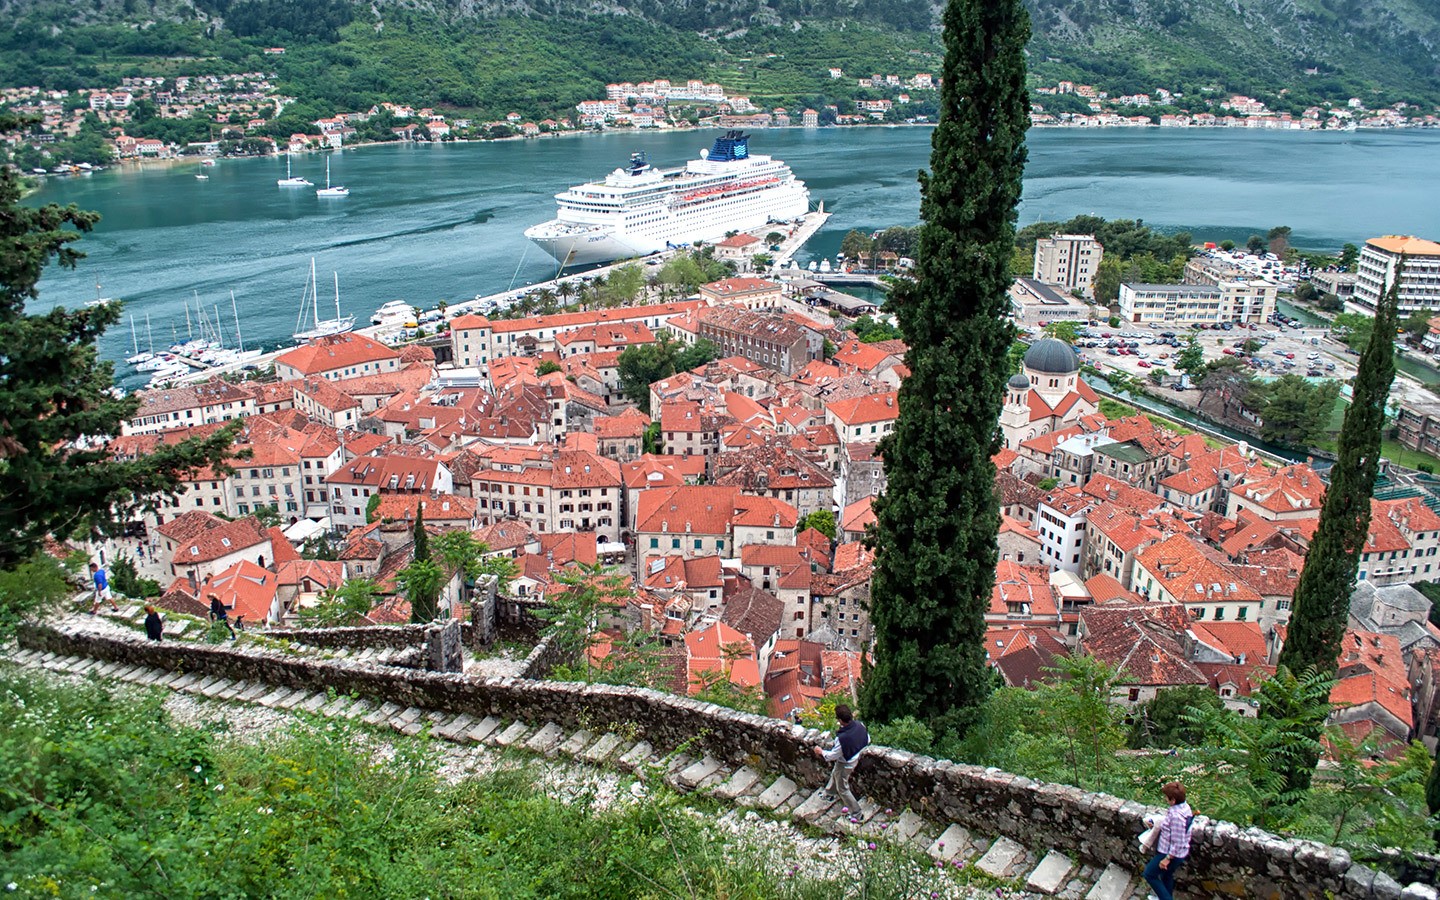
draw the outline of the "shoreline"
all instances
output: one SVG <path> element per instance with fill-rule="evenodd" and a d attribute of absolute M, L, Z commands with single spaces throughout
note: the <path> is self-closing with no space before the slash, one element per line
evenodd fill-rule
<path fill-rule="evenodd" d="M 278 151 L 271 155 L 209 156 L 195 155 L 117 159 L 106 168 L 119 170 L 192 163 L 206 158 L 217 161 L 282 158 L 287 155 L 312 155 L 377 147 L 400 146 L 430 147 L 451 144 L 483 144 L 571 138 L 617 133 L 658 134 L 725 130 L 724 126 L 703 124 L 695 126 L 638 129 L 634 128 L 578 129 L 542 133 L 538 135 L 513 135 L 500 138 L 461 138 L 437 141 L 369 141 L 345 145 L 339 148 L 314 148 L 298 151 Z M 1094 131 L 1155 129 L 1170 132 L 1240 132 L 1322 134 L 1354 134 L 1359 132 L 1438 131 L 1440 127 L 1428 125 L 1362 126 L 1355 130 L 1331 128 L 1251 128 L 1243 126 L 1165 126 L 1157 123 L 1139 124 L 1075 125 L 1055 123 L 1033 123 L 1029 129 Z M 916 122 L 894 123 L 877 122 L 866 124 L 836 125 L 808 127 L 803 125 L 767 126 L 753 131 L 810 131 L 864 129 L 936 128 L 936 122 Z M 35 178 L 75 177 L 47 175 Z"/>

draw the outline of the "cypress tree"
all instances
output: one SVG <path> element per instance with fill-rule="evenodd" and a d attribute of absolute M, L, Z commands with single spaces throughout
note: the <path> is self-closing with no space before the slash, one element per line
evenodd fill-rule
<path fill-rule="evenodd" d="M 899 413 L 894 432 L 880 444 L 888 476 L 887 492 L 874 500 L 877 522 L 870 540 L 877 550 L 870 614 L 876 637 L 875 661 L 863 680 L 861 705 L 869 719 L 883 721 L 911 715 L 928 722 L 937 733 L 963 733 L 992 688 L 983 646 L 984 620 L 994 583 L 999 517 L 992 462 L 1013 328 L 1005 317 L 1028 122 L 1024 48 L 1029 35 L 1029 18 L 1019 0 L 949 0 L 943 15 L 945 54 L 938 126 L 932 138 L 931 172 L 920 174 L 922 201 L 915 281 L 899 286 L 890 299 L 909 349 L 906 361 L 911 373 L 899 390 Z"/>
<path fill-rule="evenodd" d="M 1432 765 L 1426 784 L 1426 800 L 1429 813 L 1432 817 L 1440 816 L 1440 751 L 1437 755 Z M 1440 827 L 1437 827 L 1432 836 L 1438 848 L 1440 848 Z"/>
<path fill-rule="evenodd" d="M 1338 443 L 1338 451 L 1315 534 L 1306 556 L 1305 565 L 1295 591 L 1285 644 L 1278 662 L 1297 674 L 1309 670 L 1332 677 L 1337 670 L 1339 653 L 1348 618 L 1349 604 L 1371 520 L 1371 499 L 1379 467 L 1386 402 L 1395 371 L 1393 342 L 1398 314 L 1399 274 L 1406 262 L 1402 256 L 1395 280 L 1377 307 L 1374 329 L 1359 361 L 1351 403 L 1345 415 Z M 1318 757 L 1314 750 L 1299 755 L 1295 764 L 1285 767 L 1286 794 L 1308 789 Z M 1282 712 L 1261 707 L 1260 716 L 1274 718 Z"/>
<path fill-rule="evenodd" d="M 417 504 L 417 514 L 413 529 L 413 551 L 412 558 L 416 561 L 426 561 L 430 559 L 430 554 L 428 542 L 428 534 L 425 528 L 423 516 L 423 500 Z"/>

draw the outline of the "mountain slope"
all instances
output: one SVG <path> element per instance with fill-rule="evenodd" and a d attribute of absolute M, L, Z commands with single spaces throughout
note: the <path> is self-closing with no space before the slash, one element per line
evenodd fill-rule
<path fill-rule="evenodd" d="M 516 103 L 525 97 L 494 93 L 483 73 L 494 66 L 512 77 L 561 68 L 554 110 L 581 99 L 583 85 L 655 76 L 729 78 L 725 86 L 780 103 L 835 94 L 841 85 L 825 83 L 829 65 L 858 76 L 880 71 L 907 74 L 935 67 L 940 47 L 936 24 L 939 6 L 929 0 L 94 0 L 81 4 L 52 0 L 0 0 L 0 23 L 12 27 L 0 50 L 41 52 L 0 67 L 0 77 L 9 80 L 46 68 L 74 73 L 97 69 L 93 56 L 116 50 L 117 24 L 131 25 L 119 52 L 140 56 L 214 55 L 234 59 L 267 44 L 325 47 L 318 55 L 334 80 L 358 80 L 368 95 L 426 80 L 452 86 L 409 101 L 471 106 L 465 98 Z M 1091 83 L 1113 95 L 1165 88 L 1194 97 L 1206 88 L 1255 94 L 1282 108 L 1360 96 L 1370 106 L 1407 100 L 1429 109 L 1440 96 L 1440 0 L 1029 0 L 1034 26 L 1030 67 L 1038 85 L 1065 79 Z M 397 52 L 397 34 L 431 42 L 426 48 L 406 48 L 407 67 L 398 70 L 384 54 Z M 475 67 L 455 55 L 459 46 L 485 54 Z M 326 99 L 341 102 L 335 91 L 321 90 Z"/>

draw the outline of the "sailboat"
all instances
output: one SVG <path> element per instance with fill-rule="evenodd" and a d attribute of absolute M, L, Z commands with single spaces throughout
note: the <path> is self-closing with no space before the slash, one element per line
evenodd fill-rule
<path fill-rule="evenodd" d="M 340 310 L 338 283 L 338 272 L 334 274 L 335 282 L 335 319 L 320 320 L 318 310 L 318 285 L 316 280 L 314 259 L 312 258 L 310 275 L 301 303 L 295 332 L 292 336 L 297 342 L 304 343 L 317 338 L 349 332 L 354 326 L 354 316 L 341 317 Z M 307 300 L 310 314 L 310 327 L 306 329 Z"/>
<path fill-rule="evenodd" d="M 132 342 L 134 354 L 126 359 L 127 363 L 133 366 L 137 366 L 154 358 L 153 352 L 143 352 L 139 350 L 134 316 L 130 315 L 130 326 L 132 334 Z"/>
<path fill-rule="evenodd" d="M 209 180 L 209 175 L 204 172 L 204 166 L 202 162 L 200 169 L 199 169 L 194 177 L 198 180 Z"/>
<path fill-rule="evenodd" d="M 326 184 L 325 188 L 316 190 L 317 197 L 344 197 L 349 195 L 349 191 L 346 187 L 337 185 L 332 187 L 330 179 L 330 161 L 327 156 L 326 163 Z"/>
<path fill-rule="evenodd" d="M 302 187 L 313 186 L 311 182 L 302 177 L 292 177 L 291 170 L 291 158 L 288 152 L 286 157 L 287 167 L 287 174 L 286 178 L 277 180 L 277 185 L 281 187 Z"/>

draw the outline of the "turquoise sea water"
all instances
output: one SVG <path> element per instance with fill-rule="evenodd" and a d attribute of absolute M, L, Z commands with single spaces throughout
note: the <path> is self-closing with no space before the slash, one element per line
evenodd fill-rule
<path fill-rule="evenodd" d="M 343 309 L 365 322 L 376 307 L 396 298 L 427 307 L 552 277 L 555 263 L 523 238 L 524 228 L 554 216 L 553 195 L 570 185 L 601 176 L 641 148 L 658 165 L 680 165 L 713 139 L 714 131 L 619 133 L 492 143 L 354 148 L 332 156 L 332 179 L 353 191 L 345 200 L 318 200 L 311 189 L 281 190 L 274 182 L 285 174 L 283 159 L 222 160 L 199 182 L 194 165 L 154 165 L 49 181 L 29 202 L 71 202 L 103 213 L 102 223 L 80 245 L 90 255 L 75 272 L 52 270 L 42 284 L 42 304 L 77 304 L 95 296 L 95 282 L 137 317 L 144 347 L 144 314 L 149 313 L 157 347 L 184 333 L 184 304 L 196 293 L 208 310 L 219 304 L 229 327 L 229 291 L 236 293 L 247 344 L 275 346 L 292 332 L 310 261 L 315 256 L 323 298 L 329 296 L 330 272 L 338 271 Z M 1234 130 L 1032 130 L 1021 223 L 1090 213 L 1191 230 L 1199 239 L 1238 239 L 1278 224 L 1291 225 L 1299 246 L 1332 247 L 1386 232 L 1440 237 L 1440 208 L 1432 176 L 1440 132 L 1283 133 Z M 930 130 L 922 127 L 760 131 L 752 139 L 752 151 L 783 158 L 835 215 L 807 251 L 832 256 L 848 229 L 915 223 L 919 216 L 916 171 L 928 163 Z M 111 358 L 129 354 L 130 331 L 124 326 L 106 336 L 101 349 Z M 320 156 L 295 157 L 295 172 L 323 184 L 324 164 Z"/>

